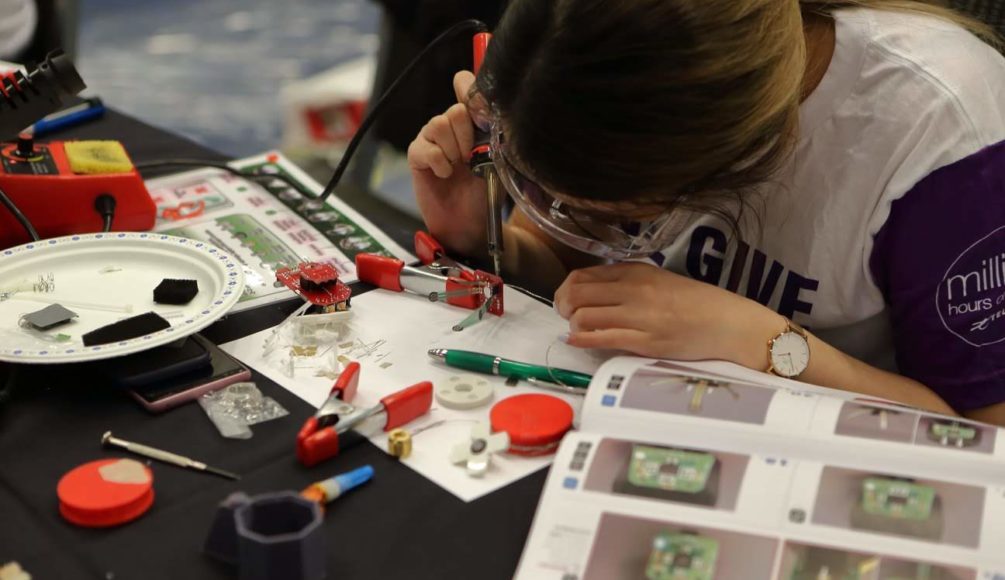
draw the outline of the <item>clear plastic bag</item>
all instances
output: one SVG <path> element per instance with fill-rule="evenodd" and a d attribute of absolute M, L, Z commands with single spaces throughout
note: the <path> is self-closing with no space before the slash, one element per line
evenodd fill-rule
<path fill-rule="evenodd" d="M 208 393 L 199 398 L 199 403 L 224 437 L 242 439 L 250 438 L 252 434 L 249 426 L 285 416 L 289 412 L 270 397 L 264 396 L 253 382 L 239 382 L 217 391 Z"/>

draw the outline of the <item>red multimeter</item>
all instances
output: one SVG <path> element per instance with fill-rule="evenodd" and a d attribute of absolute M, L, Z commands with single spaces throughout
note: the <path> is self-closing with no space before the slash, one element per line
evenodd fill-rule
<path fill-rule="evenodd" d="M 142 180 L 121 144 L 115 141 L 54 141 L 37 145 L 30 137 L 23 135 L 17 142 L 0 146 L 0 187 L 32 223 L 42 239 L 80 233 L 101 232 L 103 224 L 102 217 L 94 207 L 95 199 L 104 193 L 113 196 L 116 202 L 112 228 L 118 231 L 140 231 L 152 229 L 157 210 Z M 0 248 L 6 248 L 29 241 L 28 235 L 16 219 L 5 208 L 0 208 Z"/>

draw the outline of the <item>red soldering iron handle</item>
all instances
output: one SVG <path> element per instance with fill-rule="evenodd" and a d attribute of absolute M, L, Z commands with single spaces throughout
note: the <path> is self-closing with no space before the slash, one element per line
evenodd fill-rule
<path fill-rule="evenodd" d="M 476 33 L 473 38 L 473 53 L 474 57 L 473 64 L 473 72 L 477 75 L 480 69 L 490 42 L 492 36 L 491 33 L 485 32 L 480 33 Z"/>
<path fill-rule="evenodd" d="M 490 133 L 475 124 L 475 135 L 474 144 L 468 160 L 473 172 L 480 177 L 484 177 L 484 171 L 486 166 L 491 163 L 490 152 Z M 476 33 L 473 38 L 473 70 L 476 76 L 481 67 L 492 36 L 489 32 Z"/>
<path fill-rule="evenodd" d="M 433 395 L 433 386 L 431 382 L 424 381 L 387 396 L 380 400 L 386 411 L 387 417 L 384 431 L 388 431 L 406 424 L 428 412 L 431 406 Z"/>
<path fill-rule="evenodd" d="M 355 258 L 355 264 L 360 281 L 374 285 L 381 288 L 398 292 L 403 291 L 400 281 L 402 269 L 405 265 L 403 261 L 393 258 L 371 254 L 357 254 Z"/>

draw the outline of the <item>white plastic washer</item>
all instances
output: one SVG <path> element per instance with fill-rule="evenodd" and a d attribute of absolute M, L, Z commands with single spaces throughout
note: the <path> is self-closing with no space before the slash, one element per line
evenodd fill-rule
<path fill-rule="evenodd" d="M 435 386 L 435 394 L 437 401 L 445 407 L 458 410 L 465 410 L 477 408 L 489 403 L 494 398 L 494 388 L 490 382 L 484 378 L 477 375 L 466 374 L 464 375 L 452 375 L 446 381 L 440 382 Z"/>

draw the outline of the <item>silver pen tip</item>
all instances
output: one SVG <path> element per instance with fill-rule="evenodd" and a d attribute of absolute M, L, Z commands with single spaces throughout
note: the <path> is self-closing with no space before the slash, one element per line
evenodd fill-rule
<path fill-rule="evenodd" d="M 428 349 L 427 354 L 432 358 L 438 360 L 444 360 L 446 356 L 447 350 L 445 349 Z"/>

